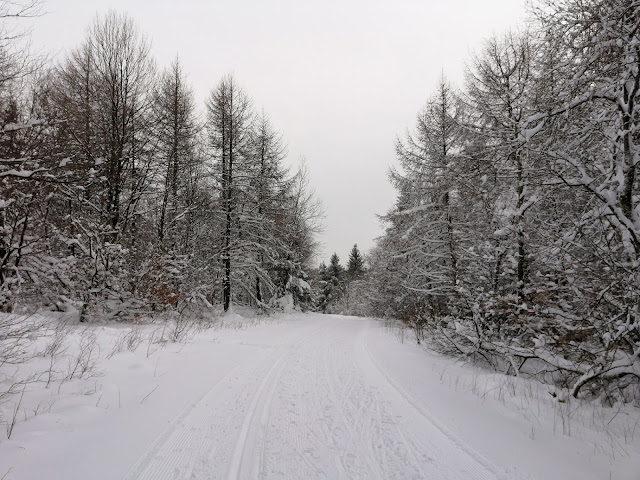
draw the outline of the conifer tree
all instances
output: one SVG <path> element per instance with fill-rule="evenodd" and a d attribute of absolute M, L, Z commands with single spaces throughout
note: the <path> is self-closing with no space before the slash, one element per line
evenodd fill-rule
<path fill-rule="evenodd" d="M 326 262 L 321 262 L 318 268 L 318 277 L 322 280 L 326 280 L 327 272 L 327 267 L 325 263 Z"/>
<path fill-rule="evenodd" d="M 82 42 L 56 67 L 35 74 L 31 67 L 36 64 L 6 35 L 5 20 L 36 14 L 40 0 L 0 2 L 0 309 L 9 310 L 20 301 L 39 306 L 77 305 L 81 319 L 103 314 L 125 319 L 139 313 L 191 306 L 198 298 L 203 309 L 220 299 L 226 311 L 233 302 L 268 308 L 279 298 L 289 294 L 301 306 L 312 298 L 305 271 L 314 251 L 322 210 L 309 184 L 308 171 L 303 164 L 293 172 L 282 166 L 286 153 L 281 135 L 272 127 L 265 113 L 257 117 L 251 102 L 232 76 L 225 76 L 206 102 L 207 128 L 201 130 L 192 93 L 177 59 L 158 77 L 148 41 L 129 16 L 112 11 L 95 19 Z"/>
<path fill-rule="evenodd" d="M 169 243 L 175 245 L 182 234 L 179 228 L 179 218 L 184 217 L 185 204 L 182 200 L 188 180 L 190 166 L 195 162 L 195 146 L 198 127 L 195 118 L 193 93 L 186 84 L 181 65 L 177 59 L 162 74 L 153 100 L 154 120 L 154 137 L 160 170 L 160 189 L 161 199 L 157 230 L 161 243 L 168 236 Z"/>
<path fill-rule="evenodd" d="M 223 307 L 226 312 L 231 305 L 232 283 L 232 276 L 234 272 L 234 260 L 238 260 L 239 248 L 237 240 L 243 230 L 240 224 L 242 216 L 239 209 L 243 203 L 243 196 L 245 192 L 247 159 L 246 154 L 249 148 L 251 138 L 252 104 L 248 96 L 240 87 L 232 75 L 227 75 L 212 92 L 207 104 L 209 141 L 216 165 L 216 175 L 220 195 L 219 202 L 220 208 L 218 212 L 224 219 L 220 259 L 223 264 Z"/>
<path fill-rule="evenodd" d="M 350 252 L 347 267 L 347 272 L 351 279 L 356 279 L 360 277 L 364 274 L 364 260 L 356 244 L 355 244 Z"/>
<path fill-rule="evenodd" d="M 329 266 L 327 268 L 327 274 L 335 286 L 342 278 L 344 270 L 343 266 L 340 263 L 340 259 L 338 255 L 334 252 L 331 257 Z"/>

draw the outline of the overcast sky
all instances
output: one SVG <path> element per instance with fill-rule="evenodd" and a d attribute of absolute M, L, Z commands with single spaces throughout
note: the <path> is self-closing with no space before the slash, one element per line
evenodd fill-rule
<path fill-rule="evenodd" d="M 259 109 L 263 108 L 286 140 L 291 164 L 305 156 L 314 188 L 326 207 L 325 231 L 318 260 L 325 259 L 336 250 L 344 263 L 354 242 L 364 251 L 370 249 L 382 231 L 376 215 L 387 212 L 396 198 L 387 178 L 388 168 L 394 164 L 394 139 L 415 123 L 416 114 L 433 91 L 442 72 L 456 84 L 462 83 L 465 60 L 480 47 L 484 38 L 517 26 L 524 18 L 524 0 L 282 0 L 44 0 L 45 15 L 33 22 L 32 45 L 62 58 L 65 51 L 79 43 L 93 17 L 110 9 L 128 12 L 152 42 L 154 55 L 163 68 L 178 54 L 200 105 L 225 73 L 232 72 Z"/>

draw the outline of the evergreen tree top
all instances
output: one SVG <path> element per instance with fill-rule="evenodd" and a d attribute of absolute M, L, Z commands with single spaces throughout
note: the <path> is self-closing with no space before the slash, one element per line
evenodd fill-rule
<path fill-rule="evenodd" d="M 364 273 L 364 260 L 356 244 L 355 243 L 350 253 L 349 258 L 347 266 L 347 270 L 350 275 L 359 275 Z"/>
<path fill-rule="evenodd" d="M 340 263 L 340 259 L 338 255 L 334 252 L 330 259 L 330 263 L 327 268 L 327 272 L 329 277 L 333 277 L 340 278 L 344 270 L 343 266 Z"/>

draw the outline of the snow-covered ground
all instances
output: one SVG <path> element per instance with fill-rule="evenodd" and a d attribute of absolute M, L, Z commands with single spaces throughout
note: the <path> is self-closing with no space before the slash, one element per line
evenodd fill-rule
<path fill-rule="evenodd" d="M 57 332 L 64 342 L 53 356 L 48 353 L 28 363 L 32 372 L 52 371 L 50 383 L 48 372 L 0 407 L 4 422 L 16 421 L 10 439 L 0 430 L 0 479 L 243 479 L 247 478 L 328 479 L 582 479 L 640 479 L 640 409 L 629 406 L 623 408 L 583 407 L 551 397 L 549 388 L 532 382 L 495 375 L 427 352 L 377 320 L 325 315 L 295 314 L 257 321 L 230 316 L 226 326 L 197 332 L 185 343 L 158 342 L 170 337 L 170 331 L 159 332 L 158 327 L 103 326 L 75 327 Z M 24 368 L 3 366 L 0 390 L 28 373 Z M 51 330 L 46 338 L 36 340 L 42 350 L 54 344 L 56 330 Z"/>

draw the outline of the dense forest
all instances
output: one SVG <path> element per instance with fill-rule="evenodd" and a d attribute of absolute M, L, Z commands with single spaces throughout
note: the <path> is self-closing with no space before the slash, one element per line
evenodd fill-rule
<path fill-rule="evenodd" d="M 212 89 L 203 109 L 199 110 L 178 59 L 162 71 L 151 56 L 149 41 L 128 15 L 112 12 L 96 17 L 83 42 L 54 65 L 29 56 L 12 42 L 11 32 L 5 32 L 0 69 L 1 128 L 0 160 L 0 309 L 9 312 L 22 305 L 78 309 L 81 318 L 134 318 L 154 311 L 194 309 L 221 303 L 226 311 L 233 302 L 267 309 L 287 294 L 297 302 L 309 301 L 308 284 L 303 280 L 313 251 L 321 210 L 308 185 L 304 163 L 294 172 L 284 166 L 286 151 L 283 139 L 264 112 L 260 112 L 232 74 L 224 77 Z M 38 2 L 21 7 L 2 1 L 6 21 L 37 13 Z"/>
<path fill-rule="evenodd" d="M 243 303 L 268 312 L 288 302 L 310 310 L 397 319 L 415 332 L 415 340 L 445 353 L 485 364 L 511 375 L 531 375 L 566 387 L 572 396 L 604 395 L 607 399 L 629 401 L 640 399 L 640 149 L 640 3 L 636 0 L 541 0 L 531 7 L 527 28 L 488 38 L 467 63 L 465 83 L 456 87 L 443 78 L 417 116 L 415 125 L 398 138 L 389 178 L 398 193 L 394 207 L 380 217 L 385 229 L 373 250 L 362 254 L 354 245 L 345 269 L 335 253 L 328 265 L 312 266 L 322 212 L 303 166 L 294 171 L 285 168 L 286 149 L 282 137 L 230 74 L 213 86 L 201 117 L 178 59 L 162 71 L 150 54 L 149 41 L 128 16 L 112 12 L 96 18 L 82 43 L 55 64 L 28 56 L 6 25 L 0 43 L 0 310 L 8 312 L 22 308 L 77 309 L 81 320 L 104 318 L 130 320 L 161 311 L 182 312 Z M 0 1 L 5 24 L 37 12 L 38 2 L 23 7 Z"/>
<path fill-rule="evenodd" d="M 398 194 L 394 208 L 382 217 L 386 230 L 368 256 L 368 273 L 352 287 L 349 304 L 334 297 L 333 304 L 348 313 L 400 319 L 414 330 L 416 339 L 445 353 L 488 364 L 511 375 L 529 374 L 566 386 L 574 397 L 583 392 L 629 400 L 640 397 L 640 182 L 638 176 L 640 129 L 640 2 L 629 0 L 546 0 L 531 9 L 532 20 L 526 29 L 489 38 L 467 64 L 465 84 L 458 89 L 443 78 L 417 117 L 415 126 L 396 142 L 397 162 L 389 177 Z M 331 262 L 336 284 L 344 276 Z"/>

